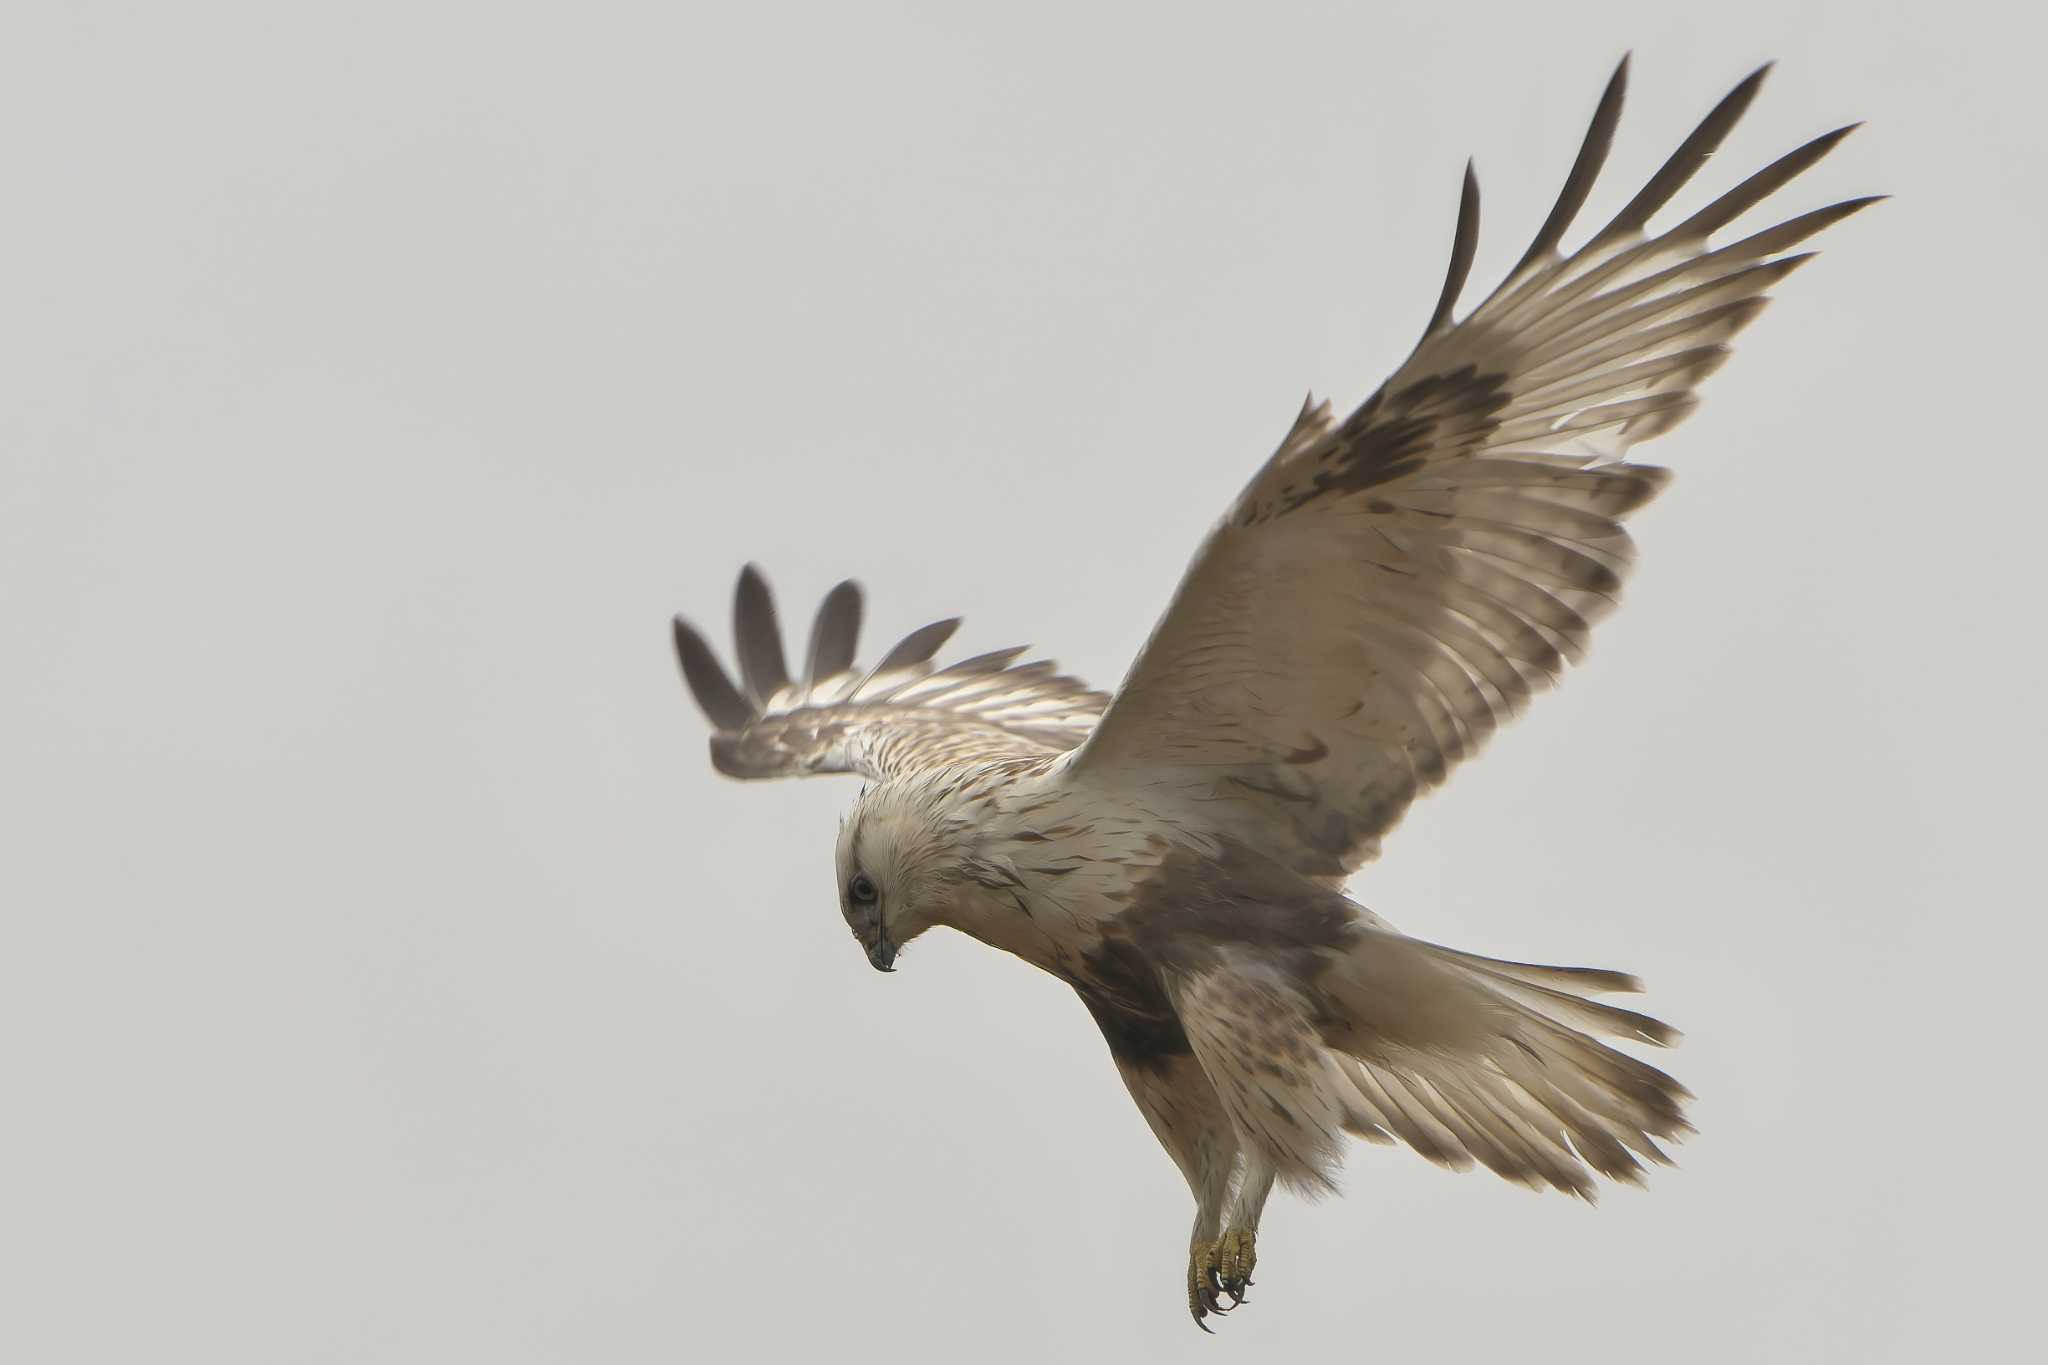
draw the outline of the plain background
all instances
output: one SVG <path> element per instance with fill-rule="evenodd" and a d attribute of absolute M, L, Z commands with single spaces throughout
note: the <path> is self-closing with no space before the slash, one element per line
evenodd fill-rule
<path fill-rule="evenodd" d="M 2041 35 L 1960 2 L 1879 18 L 1868 5 L 1256 6 L 98 5 L 11 4 L 0 44 L 0 613 L 2 1356 L 11 1361 L 496 1362 L 802 1358 L 1844 1361 L 2017 1358 L 2039 1293 L 2041 644 Z M 1829 233 L 1678 433 L 1638 452 L 1680 475 L 1638 525 L 1646 560 L 1589 664 L 1413 815 L 1353 891 L 1409 931 L 1481 952 L 1634 969 L 1688 1041 L 1665 1060 L 1701 1097 L 1681 1167 L 1587 1207 L 1357 1148 L 1341 1203 L 1275 1201 L 1252 1306 L 1200 1339 L 1180 1306 L 1188 1197 L 1064 988 L 966 940 L 934 934 L 888 979 L 869 970 L 836 915 L 830 845 L 848 782 L 736 786 L 714 776 L 667 650 L 673 610 L 723 633 L 733 572 L 758 558 L 795 633 L 840 576 L 870 588 L 869 658 L 901 629 L 964 612 L 963 650 L 1031 641 L 1104 687 L 1116 682 L 1200 534 L 1278 437 L 1307 387 L 1355 403 L 1406 352 L 1434 300 L 1467 154 L 1488 195 L 1475 292 L 1516 257 L 1549 206 L 1613 60 L 1633 47 L 1636 81 L 1598 210 L 1613 207 L 1758 60 L 1782 65 L 1686 205 L 1841 121 L 1871 124 L 1782 198 L 1783 213 L 1874 190 L 1899 197 Z"/>

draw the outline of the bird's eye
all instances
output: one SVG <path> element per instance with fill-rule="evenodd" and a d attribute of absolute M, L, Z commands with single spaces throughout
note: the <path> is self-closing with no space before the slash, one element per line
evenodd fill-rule
<path fill-rule="evenodd" d="M 856 873 L 850 880 L 848 886 L 849 899 L 855 904 L 870 905 L 879 899 L 879 891 L 872 879 L 865 873 Z"/>

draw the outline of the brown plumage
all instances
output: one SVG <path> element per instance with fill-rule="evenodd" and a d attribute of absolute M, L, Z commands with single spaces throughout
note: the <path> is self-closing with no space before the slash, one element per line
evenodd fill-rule
<path fill-rule="evenodd" d="M 1195 1195 L 1187 1303 L 1197 1322 L 1242 1300 L 1255 1262 L 1253 1236 L 1272 1184 L 1330 1189 L 1345 1133 L 1591 1199 L 1597 1175 L 1634 1183 L 1688 1127 L 1677 1081 L 1601 1039 L 1668 1046 L 1677 1034 L 1649 1016 L 1591 998 L 1640 986 L 1622 972 L 1497 961 L 1407 937 L 1341 891 L 1407 809 L 1584 654 L 1593 624 L 1613 606 L 1635 555 L 1623 522 L 1667 484 L 1666 471 L 1629 461 L 1629 449 L 1681 422 L 1771 288 L 1809 257 L 1789 250 L 1873 200 L 1848 199 L 1714 248 L 1709 239 L 1823 157 L 1849 130 L 1813 139 L 1661 233 L 1648 226 L 1713 153 L 1758 92 L 1761 69 L 1723 99 L 1623 209 L 1572 252 L 1562 247 L 1606 160 L 1626 87 L 1626 61 L 1611 78 L 1555 206 L 1508 278 L 1462 320 L 1455 311 L 1477 247 L 1479 189 L 1468 165 L 1445 287 L 1415 350 L 1391 378 L 1343 420 L 1312 398 L 1207 540 L 1113 701 L 1010 649 L 935 668 L 951 620 L 914 632 L 865 674 L 854 665 L 861 597 L 845 583 L 821 607 L 800 676 L 789 673 L 768 587 L 750 567 L 736 593 L 737 685 L 693 628 L 675 623 L 683 674 L 714 727 L 712 761 L 733 777 L 855 771 L 873 780 L 840 833 L 841 912 L 876 968 L 892 969 L 901 946 L 936 924 L 966 932 L 1068 981 L 1100 1026 L 1121 1077 Z"/>

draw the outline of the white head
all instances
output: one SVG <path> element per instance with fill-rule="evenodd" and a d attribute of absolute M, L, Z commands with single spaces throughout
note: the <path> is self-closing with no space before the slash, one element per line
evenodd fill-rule
<path fill-rule="evenodd" d="M 866 790 L 840 828 L 836 860 L 842 914 L 876 970 L 890 971 L 901 947 L 935 924 L 947 922 L 946 912 L 960 886 L 960 849 L 934 791 L 911 783 L 885 783 Z"/>

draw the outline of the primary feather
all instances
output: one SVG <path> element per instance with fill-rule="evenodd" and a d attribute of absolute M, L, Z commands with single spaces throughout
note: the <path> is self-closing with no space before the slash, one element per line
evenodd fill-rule
<path fill-rule="evenodd" d="M 1631 446 L 1670 430 L 1696 407 L 1695 387 L 1727 359 L 1727 342 L 1762 311 L 1766 290 L 1808 257 L 1781 253 L 1872 200 L 1853 200 L 1800 216 L 1715 252 L 1709 236 L 1833 148 L 1847 129 L 1816 139 L 1664 233 L 1645 236 L 1645 225 L 1706 160 L 1753 98 L 1764 70 L 1740 83 L 1620 213 L 1569 256 L 1559 246 L 1603 166 L 1625 90 L 1626 62 L 1614 73 L 1555 208 L 1510 276 L 1461 322 L 1449 322 L 1476 237 L 1477 184 L 1469 175 L 1444 300 L 1414 354 L 1343 422 L 1312 401 L 1206 543 L 1073 770 L 1136 775 L 1209 823 L 1272 848 L 1304 875 L 1341 879 L 1370 859 L 1405 809 L 1583 654 L 1593 624 L 1613 606 L 1636 552 L 1622 521 L 1665 487 L 1667 471 L 1626 460 Z"/>
<path fill-rule="evenodd" d="M 710 748 L 718 770 L 742 779 L 853 771 L 877 780 L 956 762 L 1025 757 L 1066 751 L 1081 742 L 1107 699 L 1041 661 L 1013 665 L 1022 647 L 991 652 L 938 669 L 930 661 L 959 625 L 957 618 L 935 622 L 910 632 L 865 672 L 854 666 L 863 599 L 858 585 L 848 580 L 832 589 L 819 609 L 801 685 L 788 678 L 772 595 L 757 567 L 744 567 L 735 592 L 734 631 L 745 691 L 734 685 L 699 632 L 680 615 L 672 622 L 684 678 L 715 729 Z"/>
<path fill-rule="evenodd" d="M 1677 1033 L 1652 1017 L 1590 997 L 1640 987 L 1623 972 L 1499 961 L 1409 938 L 1340 891 L 1405 811 L 1584 654 L 1592 626 L 1614 603 L 1635 556 L 1623 522 L 1667 484 L 1666 471 L 1630 460 L 1631 448 L 1679 424 L 1777 283 L 1810 257 L 1791 249 L 1874 200 L 1856 198 L 1790 217 L 1720 247 L 1712 239 L 1828 153 L 1849 129 L 1814 138 L 1661 232 L 1649 226 L 1714 152 L 1755 97 L 1763 69 L 1736 85 L 1617 215 L 1569 251 L 1564 244 L 1605 163 L 1627 87 L 1625 60 L 1608 83 L 1556 204 L 1505 281 L 1461 319 L 1456 310 L 1477 248 L 1479 187 L 1468 165 L 1444 287 L 1414 351 L 1389 380 L 1342 420 L 1312 397 L 1204 544 L 1113 700 L 1010 648 L 939 668 L 931 661 L 958 621 L 917 629 L 864 672 L 854 664 L 862 600 L 850 582 L 833 589 L 818 614 L 800 678 L 791 678 L 766 581 L 746 568 L 734 600 L 739 685 L 680 617 L 674 627 L 684 677 L 713 726 L 712 761 L 734 777 L 857 771 L 874 781 L 842 829 L 837 857 L 843 915 L 876 967 L 891 968 L 900 946 L 935 924 L 958 928 L 1071 984 L 1101 1028 L 1121 1077 L 1196 1196 L 1187 1292 L 1198 1323 L 1249 1283 L 1252 1235 L 1272 1184 L 1329 1189 L 1344 1133 L 1592 1199 L 1597 1175 L 1633 1183 L 1688 1127 L 1677 1081 L 1600 1039 L 1668 1046 Z"/>

